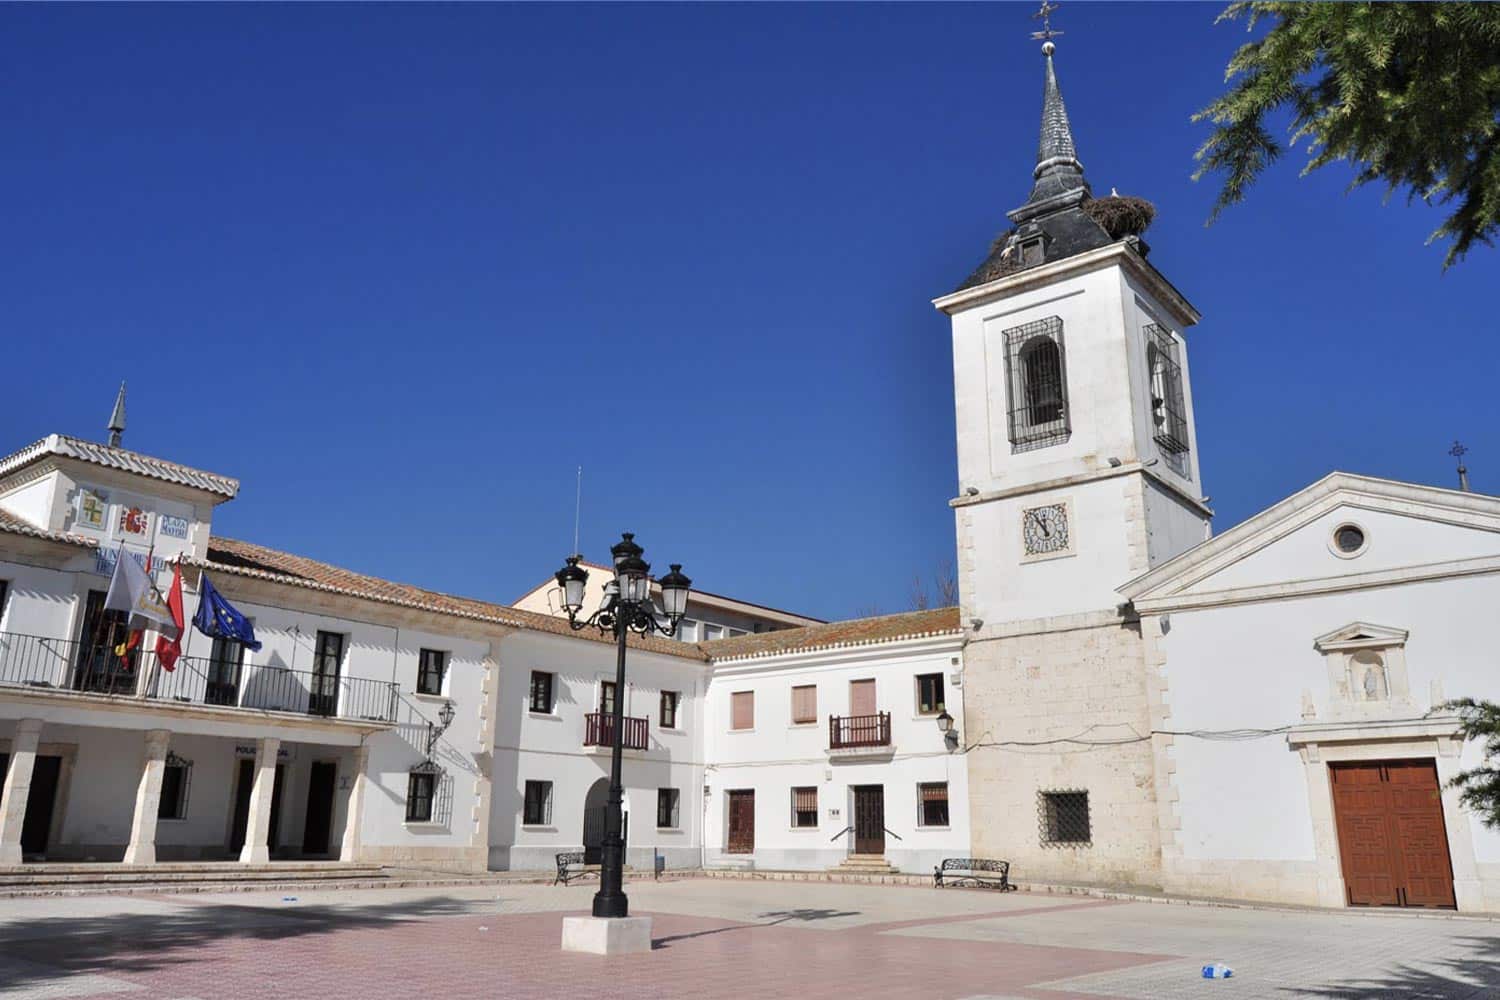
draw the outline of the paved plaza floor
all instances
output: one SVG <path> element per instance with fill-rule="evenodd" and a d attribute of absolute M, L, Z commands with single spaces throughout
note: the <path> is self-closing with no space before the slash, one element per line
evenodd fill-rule
<path fill-rule="evenodd" d="M 792 882 L 688 879 L 628 885 L 633 912 L 655 917 L 652 953 L 606 958 L 560 952 L 561 917 L 588 910 L 592 886 L 505 885 L 441 890 L 359 890 L 276 893 L 197 894 L 0 900 L 0 1000 L 133 996 L 166 1000 L 378 1000 L 382 998 L 716 998 L 720 997 L 877 998 L 1065 998 L 1500 997 L 1500 922 L 1394 914 L 1301 912 L 1157 904 L 973 890 Z M 1231 980 L 1202 980 L 1199 967 L 1218 960 L 1235 969 Z"/>

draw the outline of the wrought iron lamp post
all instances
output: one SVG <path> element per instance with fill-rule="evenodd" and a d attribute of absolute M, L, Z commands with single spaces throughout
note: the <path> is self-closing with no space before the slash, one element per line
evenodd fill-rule
<path fill-rule="evenodd" d="M 621 780 L 627 637 L 631 632 L 641 635 L 656 633 L 673 636 L 687 606 L 691 583 L 676 563 L 659 580 L 665 624 L 659 621 L 651 597 L 650 565 L 642 559 L 643 550 L 634 540 L 633 533 L 623 533 L 622 540 L 611 548 L 615 576 L 605 584 L 603 604 L 591 615 L 580 618 L 588 576 L 579 555 L 570 556 L 554 577 L 563 591 L 563 602 L 572 630 L 594 627 L 615 637 L 617 645 L 617 669 L 610 725 L 611 769 L 601 858 L 600 887 L 593 900 L 594 917 L 628 917 L 628 900 L 623 890 L 624 844 L 622 834 L 622 808 L 623 792 Z"/>

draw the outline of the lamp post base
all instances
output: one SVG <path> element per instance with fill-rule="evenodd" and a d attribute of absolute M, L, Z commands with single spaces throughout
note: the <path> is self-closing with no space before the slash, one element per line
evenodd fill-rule
<path fill-rule="evenodd" d="M 563 919 L 562 950 L 605 955 L 625 954 L 649 952 L 652 948 L 651 917 L 604 918 L 591 916 L 570 916 Z"/>

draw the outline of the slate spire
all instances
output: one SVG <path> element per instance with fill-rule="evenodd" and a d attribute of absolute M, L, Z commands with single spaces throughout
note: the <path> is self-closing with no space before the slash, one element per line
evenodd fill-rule
<path fill-rule="evenodd" d="M 1007 214 L 1017 224 L 1054 210 L 1081 202 L 1090 196 L 1090 190 L 1077 154 L 1065 105 L 1057 79 L 1053 58 L 1055 44 L 1049 39 L 1042 46 L 1045 62 L 1044 94 L 1037 162 L 1033 173 L 1034 185 L 1025 205 Z"/>
<path fill-rule="evenodd" d="M 126 427 L 126 383 L 122 381 L 107 428 L 110 433 L 109 442 L 110 447 L 120 447 L 121 437 Z"/>

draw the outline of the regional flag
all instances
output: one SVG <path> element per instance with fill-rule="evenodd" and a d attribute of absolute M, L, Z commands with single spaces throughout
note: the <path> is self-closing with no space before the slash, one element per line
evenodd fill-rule
<path fill-rule="evenodd" d="M 173 579 L 168 593 L 166 602 L 175 624 L 175 632 L 170 634 L 164 631 L 156 640 L 156 653 L 159 661 L 164 669 L 169 672 L 173 671 L 182 651 L 181 638 L 185 625 L 180 558 L 174 566 Z"/>
<path fill-rule="evenodd" d="M 122 544 L 119 550 L 104 605 L 105 609 L 125 612 L 128 617 L 128 627 L 133 630 L 155 628 L 167 634 L 180 634 L 171 612 L 140 563 L 129 555 Z"/>
<path fill-rule="evenodd" d="M 259 651 L 263 644 L 256 640 L 253 628 L 250 622 L 216 591 L 206 574 L 200 574 L 200 602 L 194 618 L 194 625 L 202 633 L 212 638 L 227 638 L 239 641 L 253 651 Z"/>

